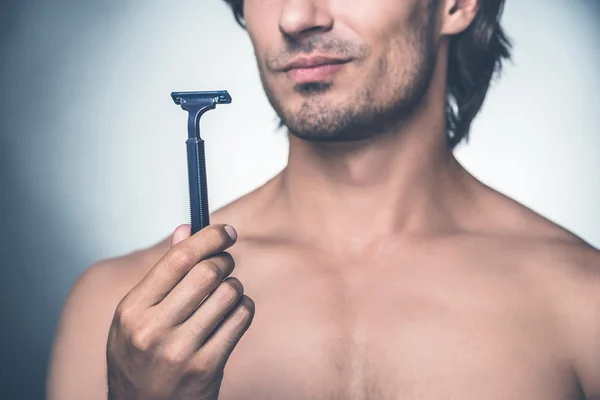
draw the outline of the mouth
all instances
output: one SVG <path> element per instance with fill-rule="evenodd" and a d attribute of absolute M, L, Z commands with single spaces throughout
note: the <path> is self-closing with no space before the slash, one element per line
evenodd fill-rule
<path fill-rule="evenodd" d="M 323 82 L 329 79 L 336 73 L 343 69 L 345 65 L 352 61 L 349 59 L 345 59 L 322 56 L 306 57 L 296 58 L 282 68 L 280 71 L 284 73 L 296 84 Z"/>

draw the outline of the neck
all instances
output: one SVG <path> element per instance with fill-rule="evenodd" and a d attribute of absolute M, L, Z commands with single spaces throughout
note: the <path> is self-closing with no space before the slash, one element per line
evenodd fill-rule
<path fill-rule="evenodd" d="M 456 220 L 467 195 L 465 172 L 456 161 L 446 143 L 444 101 L 432 102 L 427 95 L 419 110 L 402 127 L 363 141 L 335 143 L 311 142 L 290 135 L 290 148 L 288 164 L 279 177 L 279 188 L 285 215 L 290 215 L 294 233 L 313 242 L 326 238 L 328 249 L 360 251 L 384 240 L 402 235 L 428 235 L 456 229 Z"/>

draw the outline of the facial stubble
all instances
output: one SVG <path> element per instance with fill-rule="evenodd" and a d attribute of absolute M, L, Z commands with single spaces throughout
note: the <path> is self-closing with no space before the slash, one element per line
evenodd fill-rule
<path fill-rule="evenodd" d="M 435 12 L 431 6 L 425 19 L 413 25 L 405 38 L 399 38 L 393 43 L 409 56 L 403 58 L 404 65 L 390 65 L 388 58 L 384 57 L 378 60 L 372 73 L 376 75 L 370 82 L 390 82 L 383 89 L 374 85 L 368 85 L 354 90 L 354 94 L 340 104 L 334 104 L 326 98 L 328 93 L 336 89 L 336 82 L 321 82 L 294 85 L 294 92 L 303 98 L 299 111 L 293 112 L 285 107 L 284 101 L 278 98 L 261 68 L 261 77 L 268 99 L 284 125 L 290 133 L 304 140 L 330 142 L 353 141 L 364 140 L 389 131 L 406 121 L 422 101 L 432 81 L 436 58 L 434 35 L 435 31 Z M 340 41 L 330 40 L 324 37 L 312 37 L 305 47 L 331 49 L 333 41 L 338 43 L 337 53 L 347 53 L 353 50 L 339 47 Z M 362 53 L 355 65 L 358 69 L 368 58 L 368 48 L 354 46 L 354 54 Z M 302 44 L 293 43 L 296 48 L 302 48 Z"/>

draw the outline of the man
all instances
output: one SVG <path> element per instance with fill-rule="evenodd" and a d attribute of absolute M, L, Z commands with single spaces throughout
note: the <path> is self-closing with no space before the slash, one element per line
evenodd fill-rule
<path fill-rule="evenodd" d="M 174 399 L 583 399 L 600 396 L 600 254 L 577 237 L 475 180 L 454 159 L 451 149 L 467 135 L 472 120 L 480 109 L 493 74 L 509 54 L 507 41 L 498 23 L 503 0 L 229 0 L 237 18 L 249 31 L 267 96 L 290 133 L 289 165 L 267 184 L 213 214 L 214 225 L 189 238 L 189 226 L 180 226 L 171 237 L 151 248 L 94 265 L 81 276 L 66 302 L 55 344 L 48 384 L 49 399 L 106 399 Z"/>

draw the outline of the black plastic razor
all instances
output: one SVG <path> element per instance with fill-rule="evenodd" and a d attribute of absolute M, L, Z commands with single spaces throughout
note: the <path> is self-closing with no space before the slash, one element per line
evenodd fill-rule
<path fill-rule="evenodd" d="M 208 111 L 216 108 L 216 104 L 228 104 L 232 101 L 231 97 L 227 91 L 217 91 L 181 92 L 172 92 L 171 96 L 175 103 L 179 105 L 189 113 L 188 118 L 188 138 L 186 142 L 189 184 L 191 223 L 191 231 L 192 235 L 209 225 L 209 216 L 205 154 L 204 140 L 200 136 L 200 119 L 203 114 Z"/>

